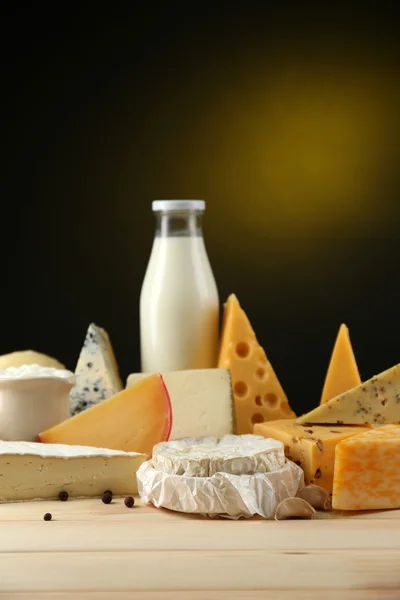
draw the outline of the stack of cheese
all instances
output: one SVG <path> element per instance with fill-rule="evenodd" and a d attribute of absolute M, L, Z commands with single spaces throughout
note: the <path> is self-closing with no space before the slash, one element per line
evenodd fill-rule
<path fill-rule="evenodd" d="M 144 502 L 181 512 L 198 513 L 213 516 L 228 516 L 232 518 L 251 517 L 256 514 L 268 518 L 272 517 L 280 503 L 295 496 L 303 481 L 303 474 L 300 468 L 285 458 L 283 445 L 280 441 L 249 434 L 244 435 L 226 435 L 219 439 L 214 437 L 189 438 L 157 444 L 154 448 L 152 459 L 141 466 L 138 472 L 139 493 Z"/>
<path fill-rule="evenodd" d="M 398 458 L 400 447 L 400 428 L 393 424 L 400 423 L 400 370 L 398 366 L 386 371 L 364 383 L 360 379 L 347 328 L 342 324 L 336 342 L 319 407 L 297 419 L 255 425 L 254 432 L 281 440 L 285 445 L 286 454 L 304 469 L 306 483 L 316 483 L 332 494 L 332 508 L 346 510 L 381 509 L 400 507 L 400 462 Z M 374 428 L 383 425 L 387 427 Z"/>

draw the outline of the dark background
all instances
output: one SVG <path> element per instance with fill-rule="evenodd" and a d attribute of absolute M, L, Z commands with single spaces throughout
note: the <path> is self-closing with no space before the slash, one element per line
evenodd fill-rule
<path fill-rule="evenodd" d="M 279 7 L 266 3 L 192 3 L 185 12 L 174 3 L 129 10 L 109 4 L 104 14 L 94 2 L 84 9 L 67 5 L 50 8 L 3 8 L 3 135 L 5 183 L 2 196 L 2 271 L 0 353 L 31 348 L 53 355 L 73 370 L 89 322 L 94 321 L 108 329 L 124 376 L 139 369 L 139 294 L 153 238 L 152 198 L 204 198 L 207 202 L 205 237 L 222 302 L 232 291 L 238 295 L 296 411 L 312 408 L 318 401 L 337 328 L 343 320 L 349 326 L 362 377 L 366 378 L 400 361 L 399 274 L 399 97 L 397 19 L 382 3 L 359 9 L 345 6 L 335 8 Z"/>

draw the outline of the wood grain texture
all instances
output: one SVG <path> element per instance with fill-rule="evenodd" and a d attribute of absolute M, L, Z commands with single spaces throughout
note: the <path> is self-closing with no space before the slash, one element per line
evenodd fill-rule
<path fill-rule="evenodd" d="M 99 500 L 83 500 L 22 503 L 0 505 L 0 600 L 36 598 L 64 600 L 77 593 L 82 600 L 109 598 L 155 600 L 168 599 L 221 600 L 296 599 L 333 598 L 339 592 L 342 599 L 400 598 L 400 511 L 347 515 L 345 519 L 334 513 L 320 513 L 314 521 L 268 521 L 257 519 L 236 521 L 216 520 L 184 515 L 137 504 L 133 509 L 127 509 L 120 498 L 106 506 Z M 51 512 L 54 520 L 49 522 L 42 521 L 44 512 Z"/>
<path fill-rule="evenodd" d="M 230 590 L 212 591 L 168 591 L 112 592 L 112 600 L 322 600 L 348 600 L 399 600 L 399 591 L 389 591 L 371 590 L 327 591 L 323 590 L 309 591 L 277 590 L 267 591 L 234 591 Z M 80 591 L 78 596 L 76 592 L 48 592 L 26 593 L 15 592 L 0 594 L 0 600 L 110 600 L 110 592 L 86 592 Z"/>

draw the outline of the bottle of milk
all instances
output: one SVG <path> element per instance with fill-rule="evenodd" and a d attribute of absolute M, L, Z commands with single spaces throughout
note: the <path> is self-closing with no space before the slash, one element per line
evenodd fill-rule
<path fill-rule="evenodd" d="M 205 208 L 205 202 L 201 200 L 158 200 L 151 204 L 156 217 L 156 231 L 150 258 L 142 287 L 140 301 L 141 363 L 142 372 L 163 372 L 188 369 L 211 368 L 216 366 L 218 346 L 219 314 L 219 298 L 216 284 L 205 247 L 202 230 L 202 218 Z"/>

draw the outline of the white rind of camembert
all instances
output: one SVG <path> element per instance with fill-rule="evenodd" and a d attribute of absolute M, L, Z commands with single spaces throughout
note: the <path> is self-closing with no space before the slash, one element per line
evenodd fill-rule
<path fill-rule="evenodd" d="M 179 440 L 159 443 L 154 447 L 152 461 L 154 468 L 165 473 L 195 477 L 208 477 L 220 472 L 236 475 L 272 472 L 282 468 L 285 462 L 284 446 L 282 442 L 273 439 L 247 434 L 242 436 L 228 435 L 218 438 L 211 437 L 197 438 L 187 438 Z"/>
<path fill-rule="evenodd" d="M 0 502 L 57 498 L 60 491 L 67 491 L 70 497 L 92 497 L 101 496 L 106 489 L 111 489 L 115 495 L 137 494 L 136 472 L 147 457 L 143 454 L 101 448 L 55 444 L 46 444 L 31 442 L 10 442 L 0 441 Z"/>

